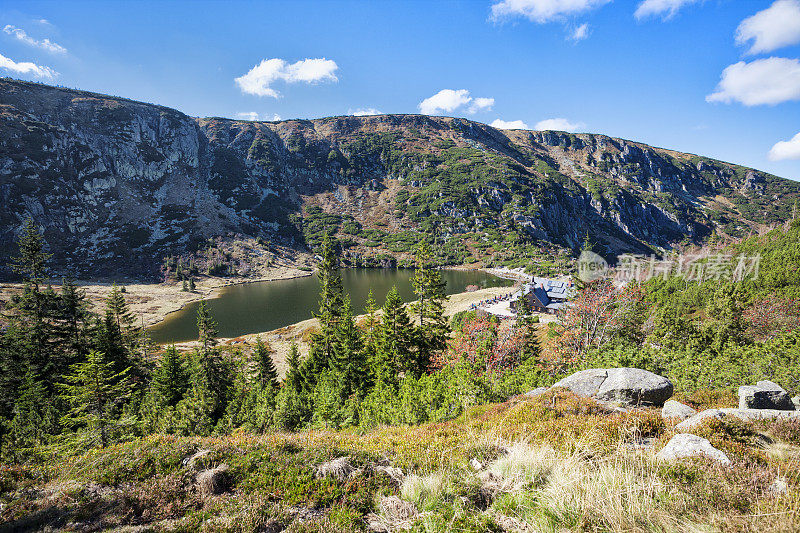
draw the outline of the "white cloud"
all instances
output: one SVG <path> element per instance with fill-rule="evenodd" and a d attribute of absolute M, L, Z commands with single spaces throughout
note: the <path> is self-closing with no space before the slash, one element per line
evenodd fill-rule
<path fill-rule="evenodd" d="M 461 106 L 469 103 L 472 99 L 468 90 L 464 89 L 457 90 L 447 89 L 443 89 L 434 95 L 425 99 L 417 105 L 422 114 L 431 115 L 439 114 L 441 112 L 450 112 L 454 111 Z"/>
<path fill-rule="evenodd" d="M 277 114 L 273 114 L 273 116 L 268 120 L 273 121 L 280 121 L 282 120 L 281 116 Z"/>
<path fill-rule="evenodd" d="M 4 69 L 19 74 L 30 74 L 37 77 L 47 79 L 52 79 L 59 75 L 49 67 L 37 65 L 31 62 L 16 62 L 0 54 L 0 69 Z"/>
<path fill-rule="evenodd" d="M 43 19 L 38 19 L 36 22 L 43 25 L 48 25 L 48 26 L 52 25 L 47 19 L 41 18 Z"/>
<path fill-rule="evenodd" d="M 491 6 L 492 20 L 498 21 L 519 16 L 527 18 L 533 22 L 542 23 L 563 19 L 565 16 L 574 15 L 599 7 L 612 0 L 500 0 Z"/>
<path fill-rule="evenodd" d="M 277 58 L 263 60 L 244 75 L 235 79 L 236 84 L 240 87 L 243 93 L 277 98 L 281 95 L 271 87 L 273 83 L 280 80 L 286 83 L 312 83 L 324 81 L 338 82 L 335 72 L 339 67 L 334 61 L 323 58 L 305 59 L 289 64 L 285 60 Z"/>
<path fill-rule="evenodd" d="M 359 116 L 377 115 L 382 114 L 378 109 L 372 108 L 360 108 L 355 110 L 351 109 L 348 110 L 348 115 Z"/>
<path fill-rule="evenodd" d="M 482 97 L 477 97 L 473 99 L 471 104 L 468 110 L 469 113 L 473 114 L 480 111 L 489 111 L 493 106 L 495 102 L 494 98 Z"/>
<path fill-rule="evenodd" d="M 777 161 L 789 159 L 800 159 L 800 133 L 798 133 L 790 141 L 779 141 L 772 147 L 768 154 L 768 158 L 772 161 Z"/>
<path fill-rule="evenodd" d="M 563 118 L 552 118 L 540 121 L 535 125 L 535 129 L 540 131 L 547 130 L 552 130 L 572 132 L 585 128 L 585 123 L 581 122 L 571 122 L 567 119 Z"/>
<path fill-rule="evenodd" d="M 15 37 L 18 40 L 30 46 L 36 47 L 53 53 L 65 53 L 68 51 L 64 47 L 45 38 L 44 40 L 37 40 L 29 36 L 23 29 L 10 25 L 6 25 L 3 29 L 4 32 Z"/>
<path fill-rule="evenodd" d="M 725 68 L 715 92 L 706 97 L 706 101 L 728 103 L 737 101 L 747 106 L 762 105 L 767 104 L 772 105 L 793 100 L 800 100 L 800 61 L 793 59 L 771 57 L 753 61 L 749 63 L 741 61 Z"/>
<path fill-rule="evenodd" d="M 752 40 L 752 45 L 747 54 L 754 54 L 768 52 L 800 42 L 800 0 L 777 0 L 769 7 L 742 21 L 736 30 L 736 44 L 745 45 Z"/>
<path fill-rule="evenodd" d="M 644 0 L 637 8 L 634 14 L 635 18 L 640 19 L 647 18 L 653 16 L 660 16 L 666 20 L 675 16 L 680 9 L 687 5 L 693 4 L 703 0 Z"/>
<path fill-rule="evenodd" d="M 258 112 L 253 111 L 249 111 L 251 112 L 240 112 L 236 113 L 236 118 L 243 120 L 254 121 L 258 120 L 259 116 Z"/>
<path fill-rule="evenodd" d="M 571 32 L 568 38 L 573 41 L 577 42 L 588 38 L 589 34 L 589 23 L 584 23 L 579 26 L 572 31 Z"/>
<path fill-rule="evenodd" d="M 501 119 L 496 119 L 489 125 L 498 129 L 530 129 L 528 125 L 521 120 L 505 121 Z"/>

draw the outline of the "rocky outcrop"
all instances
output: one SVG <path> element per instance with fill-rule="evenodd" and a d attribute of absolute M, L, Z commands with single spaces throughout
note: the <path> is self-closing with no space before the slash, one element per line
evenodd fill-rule
<path fill-rule="evenodd" d="M 698 413 L 696 410 L 689 406 L 673 400 L 669 400 L 664 403 L 662 410 L 662 417 L 665 419 L 671 419 L 684 420 Z"/>
<path fill-rule="evenodd" d="M 691 430 L 710 418 L 718 418 L 733 417 L 742 421 L 770 420 L 785 419 L 800 420 L 800 411 L 779 410 L 767 409 L 748 409 L 726 408 L 704 410 L 676 425 L 675 429 L 679 431 L 686 431 Z"/>
<path fill-rule="evenodd" d="M 723 465 L 729 465 L 731 462 L 725 453 L 718 449 L 714 448 L 707 439 L 691 434 L 682 433 L 674 436 L 670 440 L 656 455 L 657 459 L 670 461 L 699 456 L 706 457 Z"/>
<path fill-rule="evenodd" d="M 261 122 L 189 117 L 173 109 L 92 93 L 0 78 L 0 204 L 0 255 L 8 256 L 24 219 L 33 216 L 50 244 L 56 274 L 87 276 L 154 275 L 164 255 L 180 255 L 200 248 L 211 238 L 237 234 L 301 248 L 305 243 L 299 219 L 303 206 L 318 199 L 330 212 L 351 214 L 366 229 L 373 229 L 376 217 L 395 230 L 423 231 L 425 217 L 435 217 L 439 233 L 457 241 L 462 233 L 515 226 L 531 239 L 577 250 L 586 233 L 610 255 L 619 252 L 651 253 L 652 247 L 669 248 L 678 241 L 700 241 L 710 234 L 717 220 L 707 215 L 704 205 L 717 194 L 736 194 L 755 206 L 751 211 L 771 220 L 800 197 L 800 185 L 756 171 L 601 135 L 499 130 L 461 118 L 389 115 Z M 364 214 L 364 204 L 375 191 L 381 191 L 381 206 L 371 217 Z M 726 226 L 762 222 L 732 211 L 726 214 Z M 775 201 L 769 191 L 778 186 L 781 192 Z M 391 255 L 391 246 L 379 250 Z"/>
<path fill-rule="evenodd" d="M 196 475 L 196 482 L 201 495 L 207 497 L 222 494 L 230 489 L 231 482 L 228 465 L 223 464 L 214 468 L 201 471 Z"/>
<path fill-rule="evenodd" d="M 739 404 L 739 409 L 765 409 L 788 410 L 795 410 L 795 406 L 789 393 L 779 385 L 771 381 L 759 381 L 754 385 L 740 386 L 738 390 Z"/>
<path fill-rule="evenodd" d="M 672 396 L 673 386 L 669 379 L 645 370 L 633 368 L 613 368 L 611 369 L 591 369 L 580 371 L 555 383 L 552 387 L 562 387 L 570 390 L 579 396 L 592 397 L 600 401 L 615 402 L 628 406 L 649 405 L 661 406 Z"/>

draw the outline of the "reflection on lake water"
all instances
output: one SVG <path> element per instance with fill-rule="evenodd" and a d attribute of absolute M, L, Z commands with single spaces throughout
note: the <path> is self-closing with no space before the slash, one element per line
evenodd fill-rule
<path fill-rule="evenodd" d="M 276 329 L 311 318 L 313 313 L 318 309 L 319 285 L 317 275 L 300 278 L 240 284 L 222 288 L 218 297 L 206 301 L 218 325 L 219 336 L 226 338 Z M 392 286 L 397 286 L 402 298 L 407 302 L 415 299 L 411 285 L 412 270 L 396 269 L 343 269 L 342 276 L 344 290 L 351 295 L 355 315 L 363 313 L 369 291 L 372 290 L 379 307 Z M 149 329 L 152 340 L 160 344 L 193 340 L 197 338 L 196 313 L 199 302 L 193 302 Z M 447 285 L 446 289 L 448 294 L 462 293 L 468 285 L 476 285 L 481 288 L 495 286 L 509 286 L 513 283 L 481 271 L 442 270 L 442 276 Z"/>

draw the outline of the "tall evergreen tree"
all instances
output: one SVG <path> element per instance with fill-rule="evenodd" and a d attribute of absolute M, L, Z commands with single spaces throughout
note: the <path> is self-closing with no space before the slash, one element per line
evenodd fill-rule
<path fill-rule="evenodd" d="M 411 306 L 411 311 L 417 315 L 419 324 L 415 331 L 416 355 L 414 374 L 418 376 L 429 367 L 432 355 L 446 347 L 446 341 L 450 331 L 448 323 L 444 315 L 443 305 L 447 298 L 445 290 L 446 284 L 442 278 L 439 270 L 435 268 L 432 251 L 427 243 L 423 242 L 418 248 L 415 263 L 415 274 L 412 280 L 417 300 Z"/>
<path fill-rule="evenodd" d="M 84 428 L 101 447 L 107 446 L 110 441 L 109 428 L 116 423 L 119 409 L 132 390 L 127 377 L 128 369 L 116 372 L 114 362 L 107 359 L 102 352 L 92 350 L 83 361 L 72 365 L 70 374 L 65 377 L 65 382 L 62 386 L 64 398 L 72 408 L 61 418 L 65 424 L 75 427 Z"/>
<path fill-rule="evenodd" d="M 277 390 L 278 384 L 278 376 L 276 367 L 272 358 L 272 350 L 267 347 L 262 340 L 261 337 L 257 337 L 255 349 L 253 353 L 254 373 L 255 382 L 261 387 L 270 387 Z"/>
<path fill-rule="evenodd" d="M 319 306 L 319 311 L 315 316 L 320 322 L 320 331 L 312 336 L 309 356 L 304 363 L 302 373 L 306 393 L 313 391 L 316 384 L 317 377 L 334 366 L 337 355 L 336 343 L 337 339 L 337 333 L 344 309 L 344 299 L 341 276 L 338 261 L 332 240 L 326 235 L 321 248 L 322 259 L 318 269 L 318 274 L 321 287 Z"/>
<path fill-rule="evenodd" d="M 390 382 L 396 380 L 398 372 L 406 372 L 415 373 L 417 369 L 417 359 L 413 351 L 413 330 L 403 302 L 395 286 L 387 295 L 382 311 L 381 322 L 378 331 L 378 351 L 377 362 L 379 379 Z"/>
<path fill-rule="evenodd" d="M 211 315 L 204 299 L 201 299 L 199 305 L 197 313 L 198 340 L 202 353 L 209 353 L 217 344 L 216 336 L 218 332 L 216 323 Z"/>
<path fill-rule="evenodd" d="M 521 360 L 527 360 L 531 358 L 538 359 L 541 352 L 540 344 L 536 333 L 536 329 L 529 300 L 524 296 L 519 299 L 517 311 L 517 317 L 515 326 L 519 329 L 522 335 Z"/>

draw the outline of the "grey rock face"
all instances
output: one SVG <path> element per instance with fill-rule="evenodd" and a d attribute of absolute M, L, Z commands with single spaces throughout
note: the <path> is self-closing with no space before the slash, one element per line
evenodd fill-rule
<path fill-rule="evenodd" d="M 580 371 L 556 383 L 552 387 L 564 387 L 581 396 L 592 397 L 600 401 L 617 402 L 627 405 L 662 405 L 673 394 L 673 385 L 668 379 L 645 370 L 633 368 L 613 368 L 611 369 L 591 369 Z"/>
<path fill-rule="evenodd" d="M 664 419 L 673 418 L 684 420 L 698 413 L 696 410 L 689 406 L 673 400 L 669 400 L 664 403 L 662 410 L 662 416 Z"/>
<path fill-rule="evenodd" d="M 549 387 L 538 387 L 524 394 L 527 397 L 537 397 L 547 392 L 548 388 Z"/>
<path fill-rule="evenodd" d="M 781 410 L 769 409 L 749 409 L 727 408 L 711 409 L 703 411 L 683 421 L 675 426 L 676 430 L 681 431 L 686 431 L 695 427 L 707 418 L 711 417 L 722 418 L 730 416 L 744 421 L 779 419 L 796 419 L 800 420 L 800 411 Z"/>
<path fill-rule="evenodd" d="M 789 410 L 795 410 L 795 407 L 790 396 L 787 391 L 774 382 L 768 381 L 760 381 L 755 385 L 748 385 L 739 387 L 738 392 L 740 409 L 766 409 Z"/>
<path fill-rule="evenodd" d="M 695 435 L 684 433 L 676 435 L 669 441 L 665 447 L 656 454 L 657 458 L 663 460 L 675 460 L 692 457 L 703 456 L 707 457 L 724 465 L 729 465 L 731 462 L 725 453 L 720 450 L 713 447 L 707 439 Z"/>

